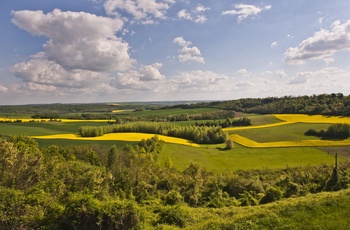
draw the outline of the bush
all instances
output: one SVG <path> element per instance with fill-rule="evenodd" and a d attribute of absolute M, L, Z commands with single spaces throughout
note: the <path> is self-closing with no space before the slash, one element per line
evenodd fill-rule
<path fill-rule="evenodd" d="M 180 206 L 173 206 L 171 207 L 167 207 L 161 210 L 159 214 L 159 218 L 157 223 L 160 224 L 174 225 L 178 227 L 183 228 L 186 226 L 188 216 L 188 212 L 183 208 Z"/>
<path fill-rule="evenodd" d="M 265 195 L 261 198 L 260 203 L 260 204 L 264 204 L 276 201 L 282 198 L 283 193 L 279 188 L 271 187 L 266 191 Z"/>
<path fill-rule="evenodd" d="M 334 124 L 329 126 L 325 134 L 327 138 L 343 139 L 347 139 L 350 135 L 350 125 L 345 123 L 337 123 L 339 124 Z"/>

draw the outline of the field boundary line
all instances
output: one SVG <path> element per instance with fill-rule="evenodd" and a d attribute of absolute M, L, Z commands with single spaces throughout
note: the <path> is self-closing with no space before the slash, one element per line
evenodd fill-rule
<path fill-rule="evenodd" d="M 281 122 L 269 124 L 254 126 L 247 126 L 233 127 L 223 128 L 223 131 L 231 131 L 242 130 L 253 129 L 266 128 L 280 126 L 292 124 L 297 123 L 295 122 L 288 121 L 284 121 L 282 122 Z"/>

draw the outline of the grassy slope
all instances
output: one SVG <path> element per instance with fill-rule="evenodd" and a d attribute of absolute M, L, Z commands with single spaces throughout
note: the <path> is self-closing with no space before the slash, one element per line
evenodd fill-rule
<path fill-rule="evenodd" d="M 326 230 L 333 229 L 349 229 L 350 223 L 349 212 L 350 214 L 350 189 L 337 192 L 327 192 L 316 194 L 310 194 L 305 197 L 293 198 L 283 200 L 270 204 L 252 207 L 235 207 L 216 209 L 190 209 L 190 214 L 196 223 L 191 225 L 186 229 L 322 229 Z"/>

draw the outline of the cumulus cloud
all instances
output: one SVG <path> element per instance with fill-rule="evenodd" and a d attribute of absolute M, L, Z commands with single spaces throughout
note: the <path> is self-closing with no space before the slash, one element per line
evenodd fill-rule
<path fill-rule="evenodd" d="M 57 9 L 46 14 L 41 11 L 30 11 L 26 10 L 13 12 L 13 23 L 23 29 L 36 36 L 44 36 L 49 39 L 43 46 L 43 51 L 35 54 L 31 55 L 29 60 L 14 65 L 11 69 L 15 76 L 23 80 L 24 84 L 22 88 L 31 91 L 47 91 L 58 90 L 68 92 L 70 88 L 80 92 L 91 91 L 91 89 L 108 81 L 108 74 L 115 72 L 122 72 L 130 70 L 136 62 L 128 54 L 128 44 L 114 34 L 122 29 L 123 23 L 120 19 L 114 19 L 98 16 L 83 12 L 63 12 Z M 157 78 L 156 72 L 148 71 L 146 79 Z"/>
<path fill-rule="evenodd" d="M 236 9 L 224 11 L 223 10 L 222 15 L 238 15 L 237 20 L 239 24 L 242 20 L 243 20 L 249 17 L 258 15 L 259 14 L 263 11 L 265 11 L 271 9 L 271 5 L 267 5 L 263 7 L 259 7 L 254 5 L 242 4 L 237 4 L 233 7 Z"/>
<path fill-rule="evenodd" d="M 68 70 L 64 68 L 60 65 L 53 61 L 45 59 L 33 59 L 26 62 L 22 62 L 15 65 L 10 69 L 17 77 L 21 79 L 25 82 L 31 82 L 37 84 L 45 85 L 49 86 L 49 85 L 58 87 L 79 88 L 86 87 L 95 84 L 96 82 L 106 80 L 105 76 L 102 74 L 97 72 L 86 70 L 77 69 L 75 70 Z"/>
<path fill-rule="evenodd" d="M 162 67 L 162 64 L 160 63 L 155 63 L 151 65 L 142 66 L 140 70 L 141 75 L 140 78 L 141 81 L 152 81 L 161 80 L 165 79 L 165 76 L 160 73 L 158 69 Z"/>
<path fill-rule="evenodd" d="M 104 5 L 105 11 L 106 9 L 107 14 L 111 15 L 115 15 L 122 18 L 123 14 L 121 13 L 126 13 L 132 16 L 135 21 L 140 23 L 147 24 L 154 23 L 156 19 L 165 19 L 167 11 L 174 2 L 175 4 L 175 0 L 117 0 L 107 0 Z"/>
<path fill-rule="evenodd" d="M 204 16 L 204 12 L 210 10 L 210 8 L 199 4 L 195 9 L 191 11 L 191 13 L 186 10 L 187 9 L 182 9 L 182 10 L 178 12 L 177 17 L 178 15 L 178 18 L 192 21 L 198 23 L 204 23 L 207 19 L 205 15 Z"/>
<path fill-rule="evenodd" d="M 330 30 L 322 29 L 314 34 L 314 35 L 301 42 L 298 47 L 291 47 L 285 52 L 284 57 L 284 62 L 290 64 L 303 64 L 306 60 L 311 59 L 319 59 L 324 61 L 329 62 L 333 61 L 333 55 L 340 51 L 350 51 L 350 19 L 348 21 L 342 24 L 338 21 L 336 21 L 332 24 Z"/>
<path fill-rule="evenodd" d="M 178 55 L 180 62 L 195 61 L 195 62 L 204 63 L 204 59 L 201 55 L 201 54 L 200 50 L 196 47 L 195 46 L 191 46 L 192 44 L 191 42 L 187 41 L 182 37 L 175 37 L 173 41 L 174 43 L 180 45 L 182 48 L 177 52 L 181 53 Z"/>
<path fill-rule="evenodd" d="M 123 71 L 129 69 L 132 65 L 132 61 L 128 53 L 128 44 L 124 42 L 114 34 L 121 29 L 123 25 L 122 21 L 118 19 L 112 19 L 98 16 L 83 12 L 63 12 L 57 9 L 49 13 L 45 14 L 41 11 L 18 11 L 13 13 L 13 23 L 23 29 L 34 35 L 45 36 L 49 38 L 48 42 L 44 46 L 44 50 L 49 60 L 54 61 L 66 69 L 80 69 L 94 71 Z"/>
<path fill-rule="evenodd" d="M 156 90 L 157 86 L 161 85 L 164 80 L 165 82 L 165 76 L 161 74 L 159 70 L 163 65 L 160 63 L 153 63 L 155 64 L 141 66 L 139 69 L 133 69 L 126 72 L 121 73 L 117 73 L 116 77 L 112 80 L 111 85 L 119 89 L 123 89 L 144 90 Z"/>

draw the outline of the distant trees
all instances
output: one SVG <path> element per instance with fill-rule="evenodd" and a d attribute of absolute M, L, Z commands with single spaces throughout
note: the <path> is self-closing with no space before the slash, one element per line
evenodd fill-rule
<path fill-rule="evenodd" d="M 108 133 L 129 132 L 138 132 L 155 134 L 159 134 L 169 136 L 182 138 L 187 139 L 199 144 L 209 144 L 224 143 L 227 138 L 227 134 L 223 131 L 221 127 L 209 127 L 187 126 L 181 126 L 174 124 L 170 123 L 148 122 L 133 122 L 131 123 L 122 124 L 118 125 L 96 126 L 83 126 L 79 128 L 79 134 L 83 137 L 92 137 L 101 136 Z"/>
<path fill-rule="evenodd" d="M 216 108 L 226 110 L 231 110 L 241 112 L 267 114 L 279 113 L 302 114 L 308 114 L 337 115 L 350 116 L 350 96 L 345 96 L 341 93 L 334 93 L 330 94 L 325 94 L 306 96 L 295 96 L 297 97 L 290 96 L 278 97 L 256 98 L 248 98 L 226 101 L 207 102 L 192 104 L 180 105 L 172 106 L 178 108 Z"/>
<path fill-rule="evenodd" d="M 236 119 L 232 121 L 231 120 L 231 119 L 227 117 L 225 122 L 218 121 L 214 121 L 200 122 L 195 122 L 196 127 L 197 126 L 204 127 L 202 126 L 213 127 L 219 127 L 217 126 L 224 128 L 238 126 L 247 126 L 251 125 L 251 119 L 245 117 L 243 118 Z"/>
<path fill-rule="evenodd" d="M 40 111 L 36 112 L 32 117 L 31 115 L 31 118 L 36 119 L 55 119 L 59 118 L 59 114 L 57 112 L 49 111 Z"/>
<path fill-rule="evenodd" d="M 313 136 L 320 137 L 326 139 L 348 139 L 346 138 L 350 137 L 350 125 L 345 123 L 336 123 L 338 124 L 333 124 L 328 127 L 326 131 L 324 130 L 316 131 L 315 129 L 311 129 L 307 130 L 304 134 L 307 136 Z"/>

